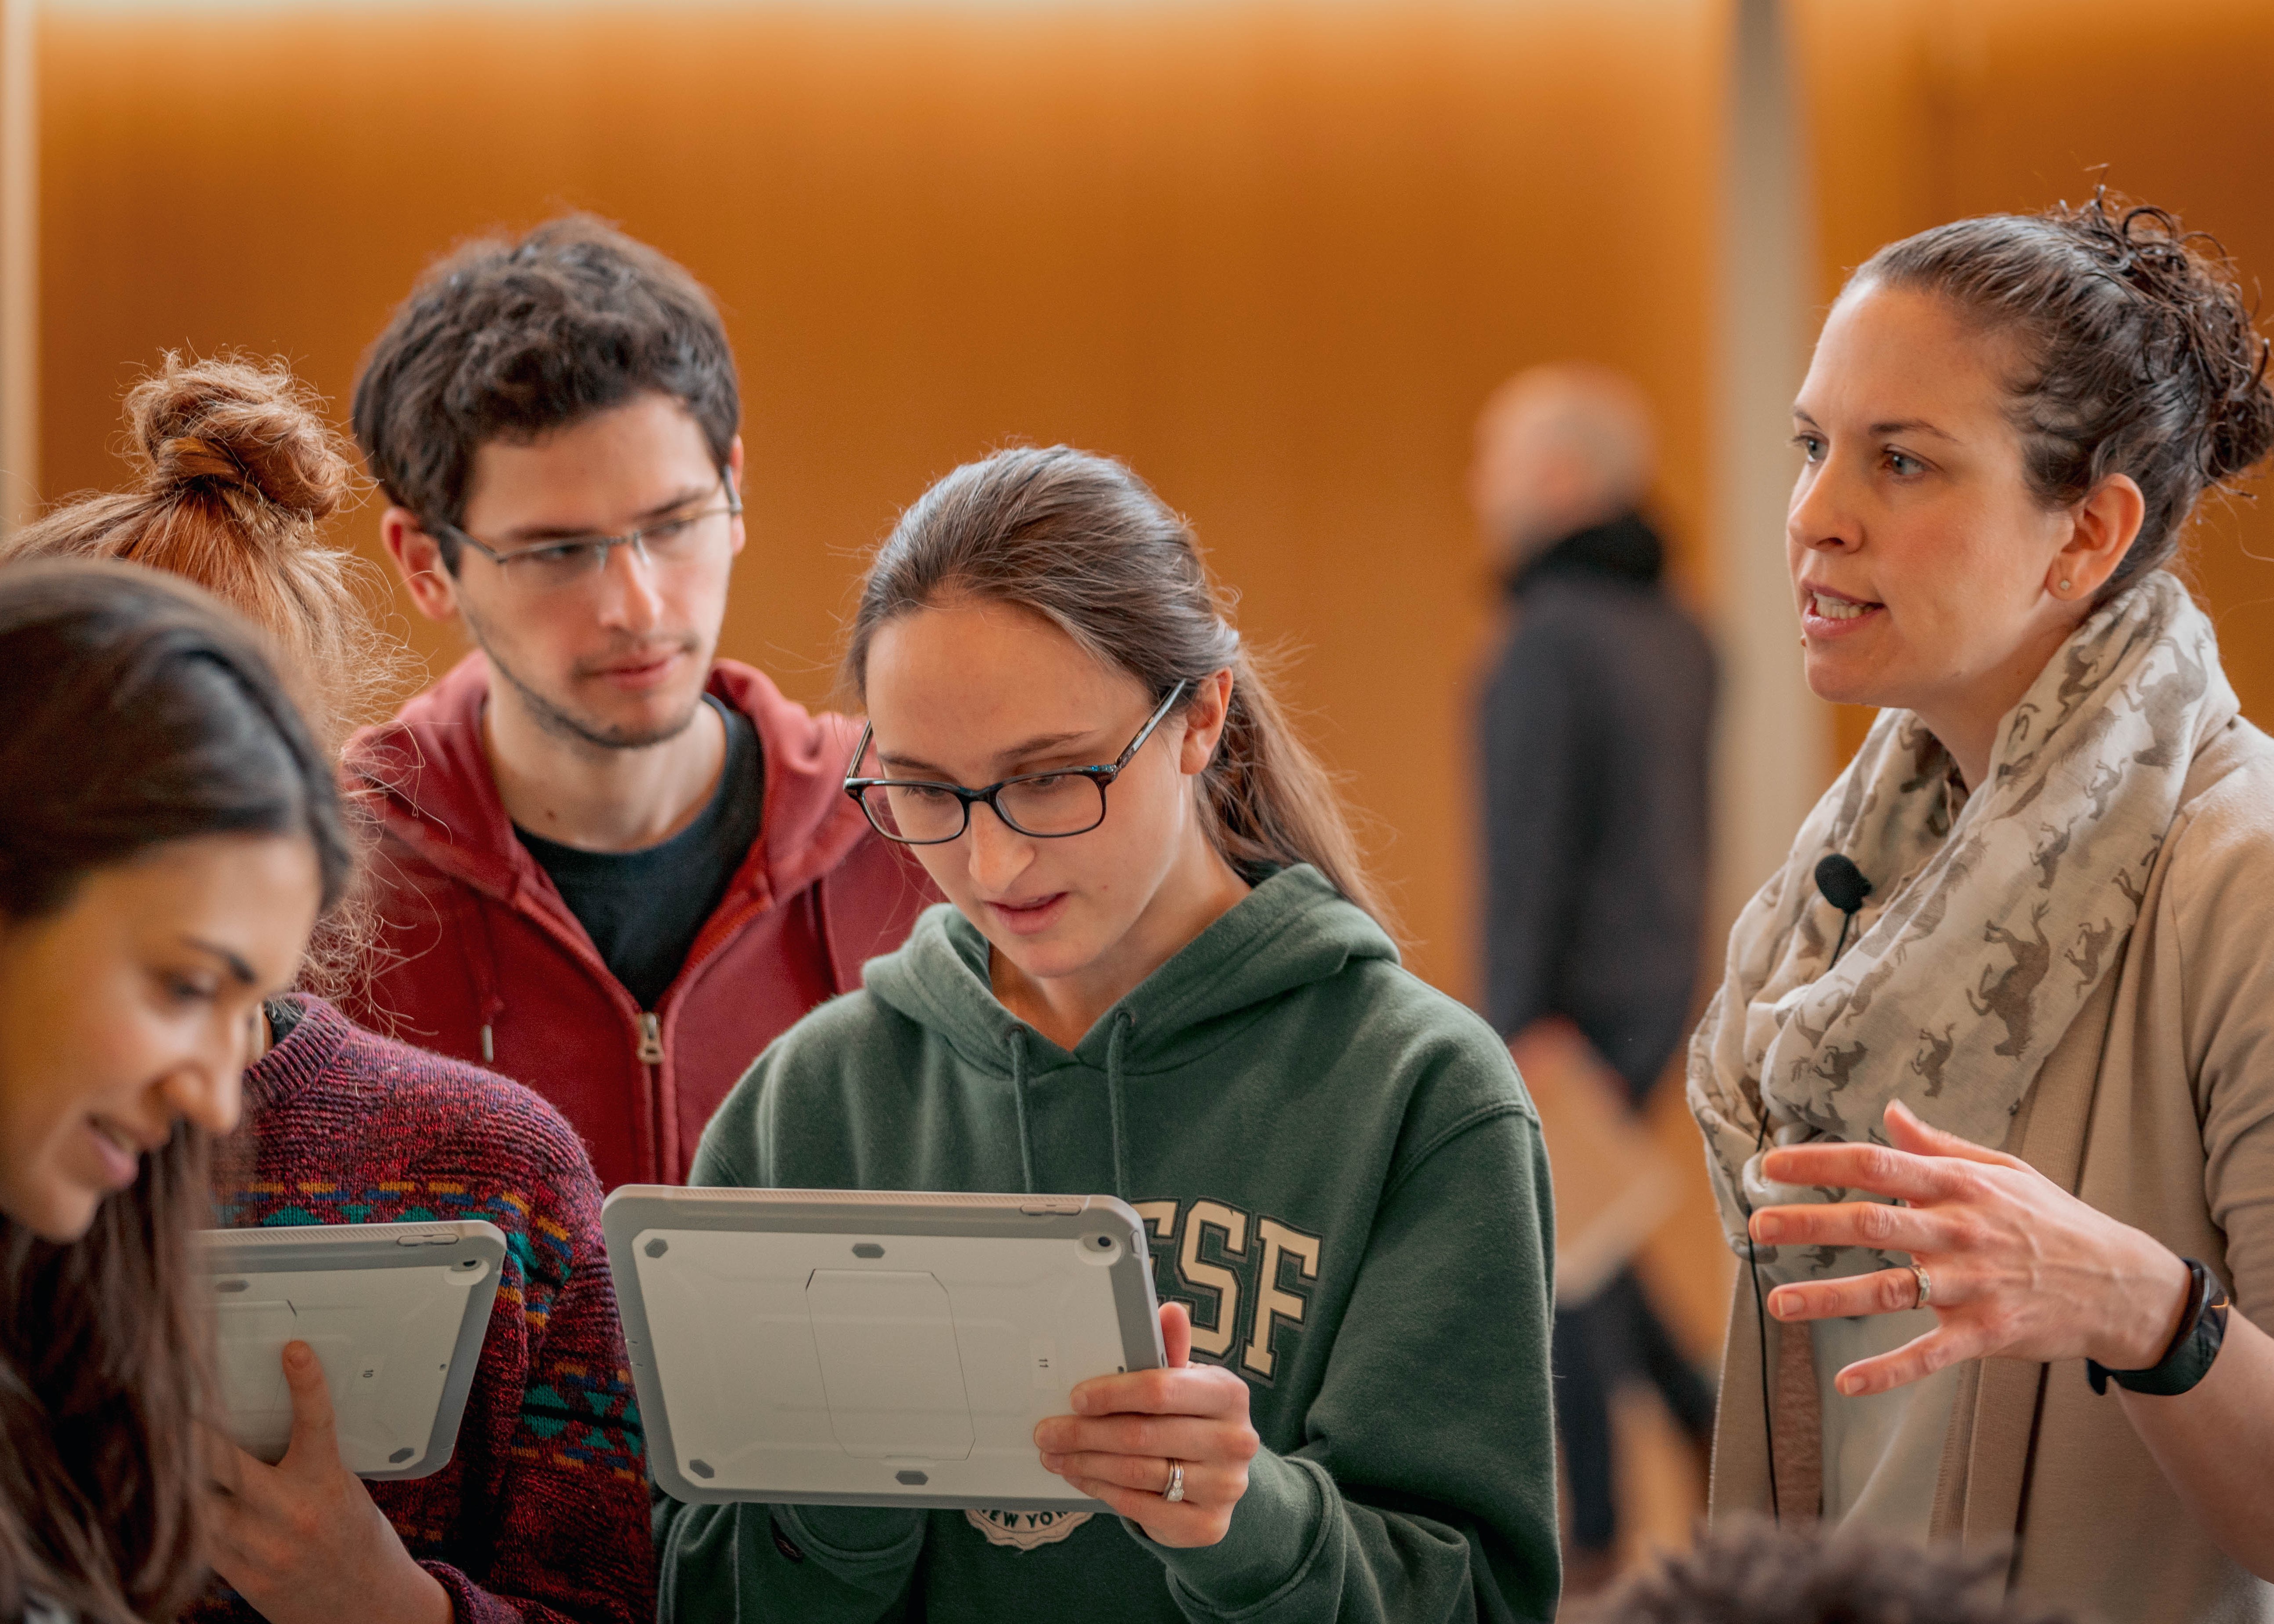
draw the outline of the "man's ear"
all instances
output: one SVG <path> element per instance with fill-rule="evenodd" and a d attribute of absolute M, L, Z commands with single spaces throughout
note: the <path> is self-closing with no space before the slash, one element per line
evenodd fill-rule
<path fill-rule="evenodd" d="M 418 610 L 430 620 L 448 622 L 460 615 L 455 580 L 444 565 L 438 542 L 422 528 L 416 515 L 405 508 L 390 505 L 380 518 L 381 541 Z"/>
<path fill-rule="evenodd" d="M 2127 475 L 2117 474 L 2105 478 L 2073 509 L 2071 536 L 2051 566 L 2046 581 L 2046 590 L 2065 600 L 2089 602 L 2120 566 L 2137 538 L 2144 519 L 2144 498 L 2137 484 Z"/>
<path fill-rule="evenodd" d="M 1179 770 L 1188 777 L 1203 772 L 1216 750 L 1228 719 L 1228 710 L 1234 686 L 1233 672 L 1226 667 L 1197 682 L 1184 717 L 1185 726 L 1179 755 Z"/>
<path fill-rule="evenodd" d="M 745 457 L 743 440 L 738 433 L 732 441 L 727 462 L 727 478 L 739 502 L 742 495 Z M 744 516 L 738 515 L 733 521 L 732 547 L 730 556 L 738 555 L 744 548 L 747 539 L 747 529 Z"/>

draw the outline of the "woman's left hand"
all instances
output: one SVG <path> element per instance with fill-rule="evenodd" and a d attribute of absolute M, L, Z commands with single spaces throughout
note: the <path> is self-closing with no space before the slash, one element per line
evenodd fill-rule
<path fill-rule="evenodd" d="M 1894 1351 L 1849 1365 L 1836 1377 L 1839 1392 L 1850 1396 L 1886 1391 L 1962 1361 L 1994 1356 L 2043 1362 L 2087 1357 L 2112 1370 L 2155 1365 L 2176 1333 L 2190 1292 L 2186 1264 L 2154 1238 L 2098 1212 L 2019 1160 L 1930 1127 L 1896 1101 L 1884 1116 L 1893 1147 L 1826 1142 L 1773 1149 L 1764 1160 L 1763 1175 L 1773 1183 L 1853 1189 L 1901 1199 L 1905 1207 L 1859 1201 L 1763 1207 L 1753 1214 L 1750 1231 L 1760 1244 L 1862 1247 L 1909 1253 L 1928 1274 L 1936 1327 Z M 1779 1286 L 1766 1298 L 1767 1311 L 1780 1320 L 1796 1321 L 1900 1312 L 1918 1306 L 1919 1282 L 1908 1267 L 1852 1277 Z"/>
<path fill-rule="evenodd" d="M 1035 1431 L 1044 1467 L 1141 1526 L 1156 1543 L 1171 1547 L 1206 1546 L 1220 1542 L 1248 1485 L 1248 1464 L 1261 1446 L 1250 1421 L 1246 1382 L 1229 1370 L 1190 1363 L 1191 1324 L 1184 1306 L 1170 1303 L 1160 1309 L 1165 1367 L 1096 1379 L 1073 1388 L 1074 1415 L 1044 1419 Z M 1171 1462 L 1183 1467 L 1184 1499 L 1174 1503 L 1162 1498 L 1172 1477 Z"/>
<path fill-rule="evenodd" d="M 346 1618 L 365 1624 L 451 1624 L 456 1611 L 448 1591 L 413 1560 L 361 1480 L 348 1471 L 341 1458 L 331 1399 L 321 1365 L 305 1342 L 288 1342 L 281 1357 L 292 1408 L 291 1440 L 282 1461 L 273 1468 L 217 1438 L 210 1560 L 215 1571 L 271 1624 L 327 1624 Z"/>

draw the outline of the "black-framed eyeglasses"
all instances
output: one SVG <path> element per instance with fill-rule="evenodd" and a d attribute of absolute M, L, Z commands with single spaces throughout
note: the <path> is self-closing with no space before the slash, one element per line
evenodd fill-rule
<path fill-rule="evenodd" d="M 501 553 L 453 525 L 438 523 L 430 529 L 479 553 L 500 567 L 505 579 L 524 590 L 543 594 L 586 584 L 604 575 L 611 550 L 627 547 L 652 568 L 671 569 L 704 558 L 743 510 L 732 480 L 721 471 L 725 506 L 677 515 L 618 535 L 571 535 Z"/>
<path fill-rule="evenodd" d="M 1110 764 L 1065 768 L 1011 778 L 976 790 L 943 782 L 857 777 L 849 771 L 843 786 L 880 835 L 905 846 L 943 844 L 959 838 L 968 829 L 973 806 L 986 803 L 1010 829 L 1035 838 L 1065 838 L 1093 831 L 1104 821 L 1107 791 L 1191 685 L 1180 680 L 1163 699 L 1125 750 Z M 856 771 L 869 750 L 873 724 L 865 726 L 851 763 Z"/>

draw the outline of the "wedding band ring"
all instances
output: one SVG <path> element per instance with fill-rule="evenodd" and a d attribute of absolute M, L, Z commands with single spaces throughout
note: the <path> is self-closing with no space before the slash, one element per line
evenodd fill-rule
<path fill-rule="evenodd" d="M 1931 1280 L 1927 1271 L 1916 1261 L 1907 1266 L 1916 1279 L 1917 1294 L 1915 1307 L 1924 1309 L 1931 1305 Z"/>
<path fill-rule="evenodd" d="M 1174 1503 L 1183 1501 L 1186 1493 L 1184 1468 L 1181 1463 L 1172 1459 L 1167 1462 L 1170 1473 L 1168 1484 L 1161 1492 L 1161 1497 L 1164 1501 Z"/>

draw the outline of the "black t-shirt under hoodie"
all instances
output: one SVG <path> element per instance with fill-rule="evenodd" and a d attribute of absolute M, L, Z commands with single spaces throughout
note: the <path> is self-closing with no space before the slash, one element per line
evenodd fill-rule
<path fill-rule="evenodd" d="M 710 801 L 688 827 L 659 845 L 624 853 L 591 852 L 555 842 L 516 825 L 516 835 L 553 881 L 611 972 L 644 1010 L 653 1010 L 680 972 L 703 926 L 713 914 L 760 832 L 764 785 L 763 751 L 749 718 L 705 695 L 726 726 L 726 756 L 719 782 Z"/>

